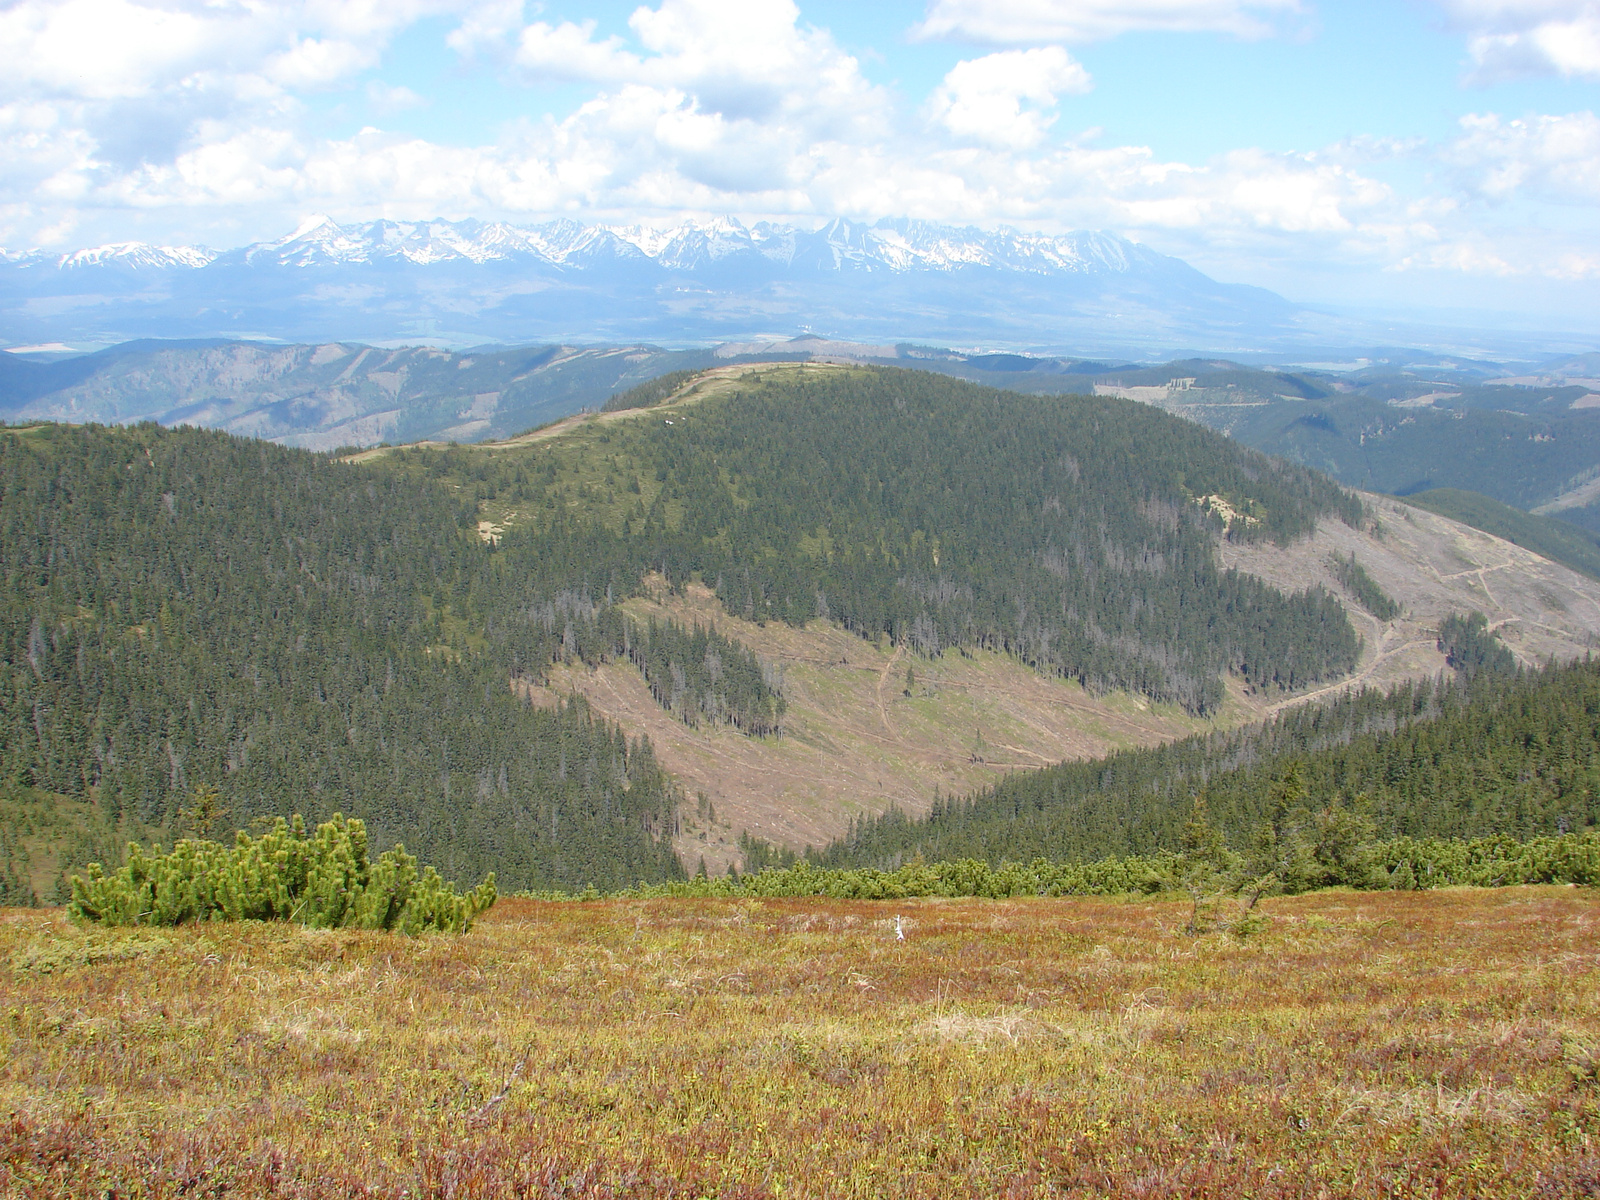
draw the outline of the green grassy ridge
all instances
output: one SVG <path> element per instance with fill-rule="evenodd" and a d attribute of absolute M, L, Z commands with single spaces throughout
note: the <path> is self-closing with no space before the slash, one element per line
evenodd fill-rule
<path fill-rule="evenodd" d="M 1436 488 L 1398 497 L 1406 503 L 1496 536 L 1590 577 L 1600 579 L 1600 538 L 1577 526 L 1559 519 L 1530 513 L 1503 503 L 1480 493 L 1458 488 Z"/>

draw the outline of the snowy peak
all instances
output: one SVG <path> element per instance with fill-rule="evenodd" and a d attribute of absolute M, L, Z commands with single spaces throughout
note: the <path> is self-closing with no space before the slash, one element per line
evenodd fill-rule
<path fill-rule="evenodd" d="M 530 227 L 473 220 L 402 222 L 383 220 L 345 226 L 319 214 L 282 239 L 257 243 L 223 256 L 210 249 L 122 243 L 78 251 L 54 260 L 61 269 L 116 265 L 139 269 L 202 268 L 222 258 L 251 265 L 311 268 L 401 261 L 423 267 L 449 263 L 516 262 L 578 270 L 607 263 L 649 265 L 670 272 L 695 272 L 735 263 L 818 272 L 948 272 L 971 268 L 1042 275 L 1119 275 L 1173 261 L 1108 232 L 1077 232 L 1058 235 L 942 225 L 924 221 L 886 219 L 871 225 L 838 217 L 816 229 L 766 222 L 748 226 L 732 216 L 667 226 L 585 224 L 563 218 Z"/>
<path fill-rule="evenodd" d="M 157 246 L 135 242 L 125 242 L 84 249 L 59 256 L 54 265 L 64 270 L 101 266 L 119 266 L 136 269 L 201 268 L 218 258 L 217 252 L 203 247 L 185 247 Z"/>

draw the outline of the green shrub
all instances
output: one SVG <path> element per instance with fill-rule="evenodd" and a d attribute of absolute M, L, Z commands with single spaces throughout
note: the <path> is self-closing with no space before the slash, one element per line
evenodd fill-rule
<path fill-rule="evenodd" d="M 1026 864 L 1010 862 L 996 866 L 979 860 L 914 861 L 890 871 L 867 868 L 821 869 L 805 859 L 754 873 L 645 885 L 611 895 L 634 897 L 824 897 L 846 899 L 1124 895 L 1185 892 L 1196 898 L 1196 907 L 1239 892 L 1246 900 L 1270 892 L 1300 893 L 1328 886 L 1374 889 L 1420 890 L 1453 886 L 1488 887 L 1544 883 L 1600 886 L 1600 829 L 1520 842 L 1505 836 L 1465 840 L 1419 839 L 1368 840 L 1372 826 L 1359 809 L 1335 804 L 1306 816 L 1304 829 L 1291 829 L 1284 841 L 1239 858 L 1194 822 L 1183 854 L 1166 853 L 1060 864 L 1039 857 Z M 522 893 L 546 900 L 572 899 L 566 892 Z M 577 899 L 599 898 L 592 889 Z"/>
<path fill-rule="evenodd" d="M 364 822 L 337 814 L 309 834 L 299 814 L 290 823 L 279 817 L 272 828 L 255 839 L 240 831 L 232 847 L 197 838 L 179 841 L 169 853 L 130 844 L 126 866 L 108 875 L 98 862 L 73 879 L 70 911 L 75 919 L 114 925 L 166 926 L 206 920 L 283 920 L 317 928 L 360 928 L 417 934 L 426 931 L 464 932 L 496 899 L 493 874 L 463 897 L 430 866 L 419 872 L 415 858 L 398 846 L 370 862 Z"/>

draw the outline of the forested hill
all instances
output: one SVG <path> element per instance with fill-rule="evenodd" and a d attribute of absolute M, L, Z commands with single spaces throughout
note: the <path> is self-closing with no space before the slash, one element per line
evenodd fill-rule
<path fill-rule="evenodd" d="M 502 545 L 509 554 L 573 556 L 593 592 L 633 588 L 642 569 L 660 570 L 676 585 L 697 574 L 741 617 L 799 622 L 826 615 L 869 638 L 885 635 L 923 655 L 974 645 L 1005 650 L 1044 671 L 1074 677 L 1093 689 L 1127 688 L 1204 714 L 1220 703 L 1224 671 L 1268 689 L 1293 688 L 1349 672 L 1357 654 L 1357 639 L 1334 598 L 1320 590 L 1289 596 L 1218 565 L 1217 537 L 1285 541 L 1310 530 L 1323 513 L 1359 520 L 1360 503 L 1320 475 L 1264 457 L 1193 424 L 1129 400 L 1094 397 L 1023 397 L 932 374 L 899 370 L 791 367 L 745 372 L 705 399 L 601 419 L 532 447 L 459 451 L 449 468 L 431 451 L 408 451 L 380 461 L 471 477 L 511 521 Z"/>
<path fill-rule="evenodd" d="M 218 788 L 211 832 L 296 810 L 318 819 L 338 809 L 369 820 L 377 844 L 398 838 L 456 879 L 498 870 L 502 886 L 615 887 L 673 875 L 676 791 L 647 746 L 574 706 L 553 712 L 521 699 L 555 661 L 632 661 L 661 705 L 689 724 L 722 723 L 754 738 L 783 735 L 780 678 L 740 645 L 709 630 L 633 623 L 618 606 L 656 572 L 676 588 L 702 578 L 736 614 L 801 623 L 821 615 L 926 655 L 985 645 L 1099 689 L 1126 687 L 1206 713 L 1218 703 L 1226 670 L 1261 688 L 1292 688 L 1349 671 L 1358 643 L 1336 600 L 1321 590 L 1289 596 L 1218 565 L 1217 538 L 1289 539 L 1329 512 L 1356 521 L 1360 505 L 1332 484 L 1148 407 L 1112 398 L 1021 398 L 943 377 L 896 371 L 788 367 L 721 378 L 722 391 L 695 401 L 579 422 L 567 435 L 502 446 L 403 449 L 356 464 L 195 429 L 44 426 L 0 432 L 0 783 L 93 800 L 103 815 L 174 833 L 191 826 L 197 789 Z"/>
<path fill-rule="evenodd" d="M 177 832 L 197 788 L 219 787 L 222 831 L 258 817 L 299 811 L 318 819 L 338 809 L 368 818 L 377 845 L 399 838 L 452 878 L 475 879 L 491 868 L 508 885 L 614 886 L 679 871 L 668 842 L 677 797 L 649 750 L 575 706 L 556 712 L 530 707 L 511 692 L 512 670 L 560 654 L 562 629 L 528 611 L 538 596 L 555 593 L 535 575 L 499 572 L 493 554 L 473 534 L 475 506 L 444 485 L 352 468 L 317 455 L 199 430 L 51 426 L 0 434 L 0 782 L 95 799 L 106 817 Z"/>
<path fill-rule="evenodd" d="M 1459 632 L 1482 640 L 1479 654 L 1454 657 L 1486 665 L 1434 681 L 1403 685 L 1387 693 L 1367 689 L 1321 705 L 1292 710 L 1267 724 L 1014 776 L 984 793 L 937 803 L 925 822 L 895 812 L 864 822 L 817 857 L 829 866 L 893 866 L 919 855 L 931 860 L 1028 861 L 1035 857 L 1074 861 L 1176 849 L 1196 799 L 1203 798 L 1210 819 L 1241 850 L 1270 829 L 1281 833 L 1285 824 L 1337 826 L 1341 811 L 1372 822 L 1379 837 L 1533 837 L 1578 831 L 1600 825 L 1600 662 L 1587 661 L 1520 674 L 1478 621 L 1458 621 Z"/>

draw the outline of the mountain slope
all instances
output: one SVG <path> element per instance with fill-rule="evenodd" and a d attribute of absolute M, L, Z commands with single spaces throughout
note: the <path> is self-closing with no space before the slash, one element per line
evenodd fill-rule
<path fill-rule="evenodd" d="M 1326 591 L 1284 592 L 1221 568 L 1215 543 L 1225 532 L 1240 545 L 1296 536 L 1330 514 L 1357 515 L 1339 489 L 1151 409 L 1115 399 L 1044 400 L 997 393 L 933 375 L 806 366 L 732 369 L 694 381 L 665 407 L 591 417 L 498 446 L 380 450 L 348 462 L 195 429 L 42 426 L 0 433 L 0 528 L 7 551 L 0 595 L 0 780 L 91 801 L 105 820 L 176 830 L 197 788 L 215 786 L 235 822 L 288 811 L 352 811 L 462 879 L 496 868 L 505 884 L 613 884 L 672 873 L 677 794 L 648 745 L 578 706 L 530 707 L 525 699 L 564 670 L 628 666 L 654 704 L 685 726 L 769 738 L 784 719 L 781 673 L 734 640 L 628 608 L 653 573 L 680 595 L 698 581 L 749 622 L 802 627 L 824 613 L 860 640 L 893 640 L 903 661 L 982 651 L 1069 681 L 1077 695 L 1123 689 L 1203 715 L 1226 703 L 1224 676 L 1268 694 L 1341 675 L 1356 659 L 1356 634 Z"/>
<path fill-rule="evenodd" d="M 711 364 L 710 352 L 671 352 L 645 346 L 581 348 L 559 346 L 487 347 L 461 354 L 421 347 L 388 350 L 343 343 L 282 346 L 222 341 L 128 343 L 94 354 L 43 364 L 0 353 L 0 416 L 9 421 L 46 420 L 124 424 L 141 420 L 197 425 L 312 449 L 416 439 L 471 440 L 514 433 L 601 403 L 614 392 L 664 372 Z"/>
<path fill-rule="evenodd" d="M 1128 687 L 1202 712 L 1221 700 L 1220 671 L 1236 671 L 1257 686 L 1275 689 L 1342 672 L 1354 658 L 1354 637 L 1329 596 L 1265 591 L 1218 570 L 1213 538 L 1223 530 L 1239 542 L 1292 538 L 1330 510 L 1355 520 L 1360 508 L 1337 488 L 1142 405 L 1085 397 L 1042 399 L 999 393 L 931 374 L 832 367 L 774 368 L 721 373 L 722 394 L 609 422 L 581 423 L 525 449 L 485 447 L 485 480 L 506 480 L 538 515 L 540 501 L 605 513 L 628 561 L 661 569 L 675 585 L 698 573 L 736 614 L 798 623 L 825 614 L 870 637 L 883 633 L 928 655 L 954 645 L 995 647 L 1094 687 Z M 542 536 L 535 525 L 506 521 L 505 546 Z"/>
<path fill-rule="evenodd" d="M 1457 489 L 1439 488 L 1411 494 L 1405 497 L 1406 502 L 1494 535 L 1589 576 L 1600 579 L 1600 537 L 1567 522 L 1522 511 L 1477 493 Z"/>
<path fill-rule="evenodd" d="M 509 578 L 472 530 L 473 505 L 439 482 L 388 478 L 308 454 L 203 431 L 50 426 L 0 434 L 0 541 L 6 546 L 0 598 L 0 781 L 92 801 L 100 824 L 178 830 L 198 788 L 215 787 L 232 823 L 299 811 L 319 820 L 337 810 L 367 818 L 378 843 L 400 838 L 451 877 L 470 878 L 495 869 L 510 886 L 616 884 L 670 876 L 678 867 L 661 838 L 670 831 L 677 795 L 644 744 L 595 719 L 580 705 L 549 711 L 526 706 L 508 686 L 518 665 L 560 656 L 562 633 L 527 610 L 544 589 L 535 563 Z"/>
<path fill-rule="evenodd" d="M 495 868 L 507 886 L 631 883 L 737 857 L 736 834 L 751 830 L 798 845 L 840 833 L 849 817 L 972 787 L 1016 767 L 1168 738 L 1347 686 L 1439 670 L 1436 629 L 1445 616 L 1482 608 L 1523 659 L 1575 655 L 1600 624 L 1600 585 L 1431 514 L 1372 496 L 1363 504 L 1319 476 L 1272 460 L 1146 405 L 1114 397 L 1023 397 L 924 373 L 807 363 L 725 367 L 690 378 L 656 407 L 580 416 L 502 443 L 374 449 L 345 461 L 194 429 L 41 426 L 0 432 L 0 695 L 0 781 L 91 804 L 98 825 L 178 830 L 198 788 L 216 786 L 233 822 L 290 811 L 356 813 L 461 879 Z M 1372 596 L 1387 592 L 1400 615 L 1378 619 Z"/>
<path fill-rule="evenodd" d="M 1003 781 L 992 789 L 937 806 L 920 822 L 896 811 L 862 823 L 819 856 L 828 866 L 896 865 L 918 854 L 932 860 L 972 858 L 996 863 L 1044 858 L 1078 861 L 1179 848 L 1198 796 L 1208 816 L 1239 850 L 1260 852 L 1262 840 L 1294 831 L 1321 850 L 1359 841 L 1362 824 L 1370 819 L 1381 837 L 1502 837 L 1516 840 L 1593 829 L 1600 821 L 1600 664 L 1584 661 L 1511 676 L 1426 680 L 1384 692 L 1364 691 L 1320 707 L 1295 710 L 1263 728 L 1200 736 L 1159 748 L 1129 751 L 1098 762 L 1067 763 Z"/>
<path fill-rule="evenodd" d="M 474 222 L 373 223 L 348 228 L 318 221 L 281 240 L 225 252 L 123 245 L 63 256 L 30 254 L 0 262 L 0 335 L 14 344 L 159 336 L 365 341 L 429 338 L 471 346 L 488 340 L 708 342 L 758 334 L 834 329 L 859 337 L 909 337 L 1057 344 L 1076 339 L 1111 345 L 1184 346 L 1303 337 L 1301 310 L 1261 289 L 1219 283 L 1178 261 L 1104 232 L 1050 236 L 885 220 L 872 227 L 838 219 L 817 230 L 724 220 L 663 230 L 579 225 L 565 220 L 528 228 Z"/>
<path fill-rule="evenodd" d="M 692 729 L 660 712 L 636 674 L 621 664 L 554 668 L 538 701 L 549 704 L 576 693 L 625 729 L 648 733 L 661 763 L 709 805 L 686 811 L 678 844 L 688 866 L 702 856 L 713 871 L 742 858 L 741 830 L 797 851 L 843 836 L 851 821 L 896 808 L 909 815 L 925 814 L 937 796 L 959 796 L 1058 759 L 1094 759 L 1123 749 L 1160 744 L 1196 730 L 1230 730 L 1296 707 L 1324 703 L 1363 685 L 1385 688 L 1430 680 L 1449 667 L 1438 645 L 1440 626 L 1453 615 L 1483 611 L 1524 666 L 1582 658 L 1600 636 L 1600 584 L 1509 543 L 1385 496 L 1362 497 L 1375 520 L 1356 528 L 1334 517 L 1321 520 L 1315 533 L 1281 546 L 1271 543 L 1222 543 L 1223 561 L 1285 590 L 1317 583 L 1336 596 L 1363 639 L 1354 673 L 1294 694 L 1252 693 L 1234 678 L 1222 705 L 1204 721 L 1132 694 L 1092 691 L 1024 669 L 1007 656 L 975 651 L 924 658 L 884 641 L 866 643 L 832 622 L 810 621 L 803 631 L 769 622 L 764 627 L 729 613 L 707 590 L 692 586 L 676 597 L 662 589 L 625 605 L 715 627 L 783 668 L 788 711 L 783 739 L 754 741 L 714 729 Z M 1355 563 L 1401 610 L 1390 619 L 1376 619 L 1342 581 L 1339 560 Z"/>

